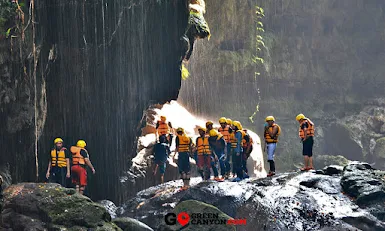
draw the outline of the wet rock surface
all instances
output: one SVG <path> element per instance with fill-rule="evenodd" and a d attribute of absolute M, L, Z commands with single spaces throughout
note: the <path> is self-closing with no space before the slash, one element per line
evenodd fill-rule
<path fill-rule="evenodd" d="M 192 187 L 185 191 L 178 191 L 183 182 L 175 181 L 147 189 L 140 192 L 118 209 L 118 216 L 129 216 L 144 222 L 156 230 L 160 227 L 164 227 L 164 215 L 175 210 L 179 203 L 190 200 L 195 200 L 210 204 L 216 207 L 221 211 L 233 218 L 247 218 L 247 225 L 238 226 L 236 230 L 370 230 L 385 230 L 383 196 L 384 192 L 382 176 L 383 172 L 374 170 L 368 164 L 352 162 L 341 171 L 341 166 L 327 166 L 319 175 L 314 172 L 296 173 L 298 172 L 279 174 L 271 178 L 249 179 L 237 183 L 231 182 L 202 182 L 194 177 L 192 181 Z M 355 184 L 365 185 L 365 189 L 361 188 Z M 351 190 L 346 189 L 350 186 Z"/>
<path fill-rule="evenodd" d="M 112 230 L 120 230 L 116 225 L 111 222 L 111 218 L 107 211 L 100 205 L 91 201 L 89 198 L 76 193 L 74 189 L 67 189 L 62 187 L 57 184 L 48 184 L 20 183 L 22 184 L 12 185 L 4 190 L 4 200 L 3 209 L 1 213 L 1 230 L 13 231 L 14 230 L 34 230 L 38 231 L 43 230 L 103 230 L 107 231 Z"/>
<path fill-rule="evenodd" d="M 385 191 L 384 172 L 374 170 L 369 164 L 360 162 L 354 162 L 344 168 L 343 176 L 341 180 L 341 185 L 345 193 L 353 198 L 360 207 L 364 208 L 372 213 L 376 217 L 383 222 L 385 221 L 385 210 L 384 206 L 385 200 Z"/>
<path fill-rule="evenodd" d="M 97 203 L 103 206 L 109 214 L 110 214 L 111 218 L 116 218 L 117 215 L 116 214 L 118 208 L 112 201 L 106 200 L 100 200 L 102 201 L 98 201 Z"/>
<path fill-rule="evenodd" d="M 218 220 L 222 220 L 226 221 L 232 218 L 214 206 L 209 204 L 194 200 L 187 200 L 180 203 L 173 209 L 172 213 L 178 214 L 181 212 L 185 212 L 189 214 L 199 214 L 203 213 L 208 214 L 218 214 Z M 193 217 L 190 218 L 191 223 L 184 227 L 183 230 L 190 231 L 196 230 L 205 231 L 215 230 L 216 231 L 236 231 L 235 226 L 231 226 L 224 224 L 216 225 L 218 224 L 198 224 L 198 220 L 194 220 L 194 224 L 192 224 Z M 168 226 L 165 222 L 160 226 L 159 230 L 166 231 L 170 231 L 179 230 L 183 227 L 179 224 L 172 226 Z"/>
<path fill-rule="evenodd" d="M 129 231 L 133 230 L 136 231 L 154 231 L 150 227 L 143 223 L 137 220 L 131 218 L 125 217 L 121 218 L 119 218 L 113 219 L 113 222 L 120 228 L 124 231 Z"/>

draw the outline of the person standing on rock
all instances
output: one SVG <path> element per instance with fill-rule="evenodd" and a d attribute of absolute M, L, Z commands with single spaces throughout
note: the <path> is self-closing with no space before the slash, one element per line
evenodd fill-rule
<path fill-rule="evenodd" d="M 161 136 L 159 139 L 159 142 L 155 145 L 154 150 L 154 164 L 155 162 L 154 177 L 156 174 L 158 168 L 159 170 L 160 176 L 160 180 L 161 184 L 164 183 L 164 174 L 166 169 L 166 165 L 167 159 L 170 154 L 170 149 L 169 145 L 165 136 Z"/>
<path fill-rule="evenodd" d="M 307 171 L 313 169 L 314 169 L 313 164 L 313 160 L 312 158 L 313 154 L 314 134 L 315 130 L 314 128 L 314 124 L 311 120 L 307 118 L 302 114 L 298 114 L 296 118 L 300 125 L 299 128 L 299 136 L 303 145 L 304 166 L 301 170 L 302 171 Z"/>
<path fill-rule="evenodd" d="M 79 140 L 76 146 L 72 146 L 70 150 L 72 154 L 72 169 L 71 167 L 72 175 L 72 182 L 76 187 L 76 191 L 81 194 L 83 194 L 86 186 L 87 184 L 87 175 L 86 166 L 90 167 L 92 171 L 93 174 L 95 174 L 95 170 L 89 158 L 89 156 L 88 152 L 85 148 L 87 143 L 83 140 Z"/>
<path fill-rule="evenodd" d="M 203 180 L 207 180 L 210 179 L 211 158 L 212 152 L 210 147 L 208 138 L 206 135 L 206 130 L 207 129 L 199 127 L 198 130 L 200 136 L 196 139 L 197 162 L 198 171 L 200 174 Z"/>
<path fill-rule="evenodd" d="M 212 155 L 214 160 L 212 163 L 216 164 L 219 161 L 221 172 L 221 174 L 222 178 L 219 177 L 218 170 L 215 171 L 213 167 L 214 175 L 214 180 L 219 181 L 223 181 L 223 179 L 227 171 L 225 164 L 225 160 L 226 156 L 225 155 L 226 143 L 224 139 L 222 134 L 218 134 L 217 130 L 212 129 L 209 134 L 209 142 L 212 152 L 213 150 Z"/>
<path fill-rule="evenodd" d="M 236 174 L 236 178 L 232 181 L 239 181 L 243 179 L 244 177 L 242 163 L 242 156 L 243 150 L 242 145 L 242 141 L 245 135 L 243 131 L 243 127 L 239 121 L 235 121 L 233 122 L 234 128 L 234 137 L 236 141 L 234 146 L 232 142 L 233 151 L 232 156 L 233 162 L 233 166 Z"/>
<path fill-rule="evenodd" d="M 171 122 L 167 122 L 166 117 L 164 116 L 160 116 L 160 120 L 158 122 L 157 120 L 156 126 L 158 137 L 158 141 L 162 135 L 166 137 L 168 142 L 171 147 L 172 143 L 173 136 L 172 131 L 172 126 Z"/>
<path fill-rule="evenodd" d="M 274 159 L 276 147 L 278 142 L 278 138 L 281 132 L 281 129 L 279 125 L 275 123 L 275 118 L 272 116 L 267 116 L 265 120 L 266 122 L 264 128 L 264 140 L 265 138 L 264 153 L 267 150 L 268 161 L 270 166 L 270 170 L 268 174 L 266 175 L 269 177 L 275 175 L 275 164 Z"/>
<path fill-rule="evenodd" d="M 233 154 L 234 153 L 237 146 L 237 142 L 238 142 L 236 137 L 235 134 L 234 122 L 231 122 L 230 126 L 231 130 L 230 137 L 230 143 L 231 143 L 230 147 L 230 151 L 229 158 L 231 158 L 231 165 L 230 165 L 232 169 L 232 177 L 236 177 L 236 170 L 234 161 Z"/>
<path fill-rule="evenodd" d="M 220 126 L 221 126 L 218 130 L 223 136 L 224 139 L 226 143 L 225 154 L 225 163 L 224 161 L 226 171 L 224 176 L 223 176 L 226 180 L 229 177 L 231 168 L 230 165 L 230 160 L 231 144 L 230 135 L 232 131 L 231 127 L 230 127 L 232 122 L 231 119 L 227 119 L 224 117 L 223 117 L 219 119 Z"/>
<path fill-rule="evenodd" d="M 64 187 L 67 187 L 67 178 L 70 178 L 70 155 L 68 151 L 64 146 L 63 148 L 63 140 L 60 138 L 55 138 L 54 143 L 55 147 L 51 150 L 49 159 L 48 168 L 46 173 L 46 177 L 49 181 L 51 183 L 57 183 Z"/>
<path fill-rule="evenodd" d="M 245 134 L 243 139 L 242 142 L 243 153 L 242 154 L 242 167 L 245 175 L 244 176 L 245 178 L 249 178 L 247 166 L 247 161 L 253 149 L 253 140 L 249 134 L 248 135 L 247 129 L 243 129 L 244 134 Z"/>
<path fill-rule="evenodd" d="M 181 189 L 184 190 L 188 188 L 189 187 L 190 177 L 190 151 L 192 147 L 192 142 L 191 138 L 186 135 L 184 131 L 184 129 L 179 127 L 177 130 L 176 144 L 176 148 L 178 152 L 178 164 L 179 172 L 183 181 L 184 184 Z"/>

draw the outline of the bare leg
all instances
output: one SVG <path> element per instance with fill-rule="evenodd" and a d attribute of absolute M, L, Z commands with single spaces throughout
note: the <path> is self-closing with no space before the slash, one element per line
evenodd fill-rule
<path fill-rule="evenodd" d="M 82 196 L 84 194 L 85 186 L 81 186 L 79 189 L 79 192 Z"/>
<path fill-rule="evenodd" d="M 189 187 L 190 186 L 189 182 L 190 184 L 190 176 L 191 175 L 187 174 L 185 179 L 184 184 L 185 187 Z"/>
<path fill-rule="evenodd" d="M 162 185 L 164 182 L 164 174 L 161 174 L 160 179 Z"/>
<path fill-rule="evenodd" d="M 313 168 L 311 169 L 315 168 L 313 166 L 313 161 L 312 157 L 308 157 L 309 163 L 309 168 Z"/>
<path fill-rule="evenodd" d="M 308 168 L 309 166 L 309 157 L 305 155 L 304 159 L 305 157 L 305 168 Z"/>
<path fill-rule="evenodd" d="M 80 185 L 76 185 L 75 190 L 76 188 L 76 192 L 80 193 L 79 186 Z"/>

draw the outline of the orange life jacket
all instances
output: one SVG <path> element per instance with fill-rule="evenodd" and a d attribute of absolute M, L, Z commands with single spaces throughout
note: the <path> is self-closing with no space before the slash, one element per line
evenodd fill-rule
<path fill-rule="evenodd" d="M 205 136 L 204 138 L 200 137 L 198 137 L 196 142 L 197 144 L 197 154 L 199 155 L 203 155 L 203 154 L 207 155 L 211 155 L 212 153 L 210 148 L 209 143 L 208 137 Z"/>
<path fill-rule="evenodd" d="M 227 144 L 228 143 L 230 142 L 230 136 L 229 127 L 227 124 L 225 128 L 220 127 L 218 130 L 223 136 Z"/>
<path fill-rule="evenodd" d="M 235 134 L 238 132 L 241 132 L 242 136 L 242 140 L 243 140 L 246 134 L 245 132 L 241 130 L 236 130 L 238 131 L 233 131 L 230 136 L 231 142 L 231 148 L 236 148 L 237 146 L 238 141 L 236 137 L 235 138 Z M 241 140 L 241 144 L 242 146 L 242 142 Z"/>
<path fill-rule="evenodd" d="M 314 136 L 315 129 L 314 128 L 314 123 L 308 119 L 304 119 L 300 125 L 299 128 L 299 137 L 303 139 L 305 138 L 304 130 L 302 129 L 302 125 L 307 122 L 308 123 L 307 132 L 307 136 Z"/>
<path fill-rule="evenodd" d="M 270 127 L 266 130 L 265 130 L 264 134 L 265 142 L 268 143 L 276 143 L 278 142 L 278 138 L 281 132 L 281 129 L 279 125 L 274 123 L 272 126 L 268 126 Z M 269 132 L 272 132 L 275 126 L 276 128 L 277 126 L 278 130 L 276 136 L 273 138 L 271 137 Z"/>
<path fill-rule="evenodd" d="M 58 151 L 55 149 L 51 150 L 51 166 L 57 166 L 61 168 L 62 167 L 66 167 L 67 165 L 65 152 L 66 148 L 63 147 L 60 151 Z"/>
<path fill-rule="evenodd" d="M 170 130 L 167 122 L 164 122 L 160 120 L 158 122 L 158 126 L 157 131 L 159 136 L 167 134 L 169 134 L 169 130 Z"/>
<path fill-rule="evenodd" d="M 247 142 L 245 138 L 242 140 L 242 146 L 244 149 L 252 145 L 253 144 L 253 140 L 249 134 L 245 134 L 249 136 L 249 142 Z"/>
<path fill-rule="evenodd" d="M 83 150 L 87 152 L 88 155 L 88 153 L 86 149 L 74 146 L 72 146 L 70 150 L 72 154 L 72 161 L 73 165 L 85 165 L 85 160 L 83 156 L 81 154 L 81 150 Z"/>
<path fill-rule="evenodd" d="M 189 152 L 190 148 L 191 140 L 189 137 L 184 134 L 183 135 L 179 135 L 177 136 L 179 141 L 178 146 L 178 152 Z"/>

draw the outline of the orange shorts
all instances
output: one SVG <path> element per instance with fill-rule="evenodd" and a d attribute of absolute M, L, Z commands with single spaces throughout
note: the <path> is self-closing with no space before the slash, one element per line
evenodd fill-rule
<path fill-rule="evenodd" d="M 85 186 L 87 185 L 87 173 L 86 168 L 83 167 L 79 165 L 75 165 L 71 167 L 72 183 L 76 185 Z"/>

